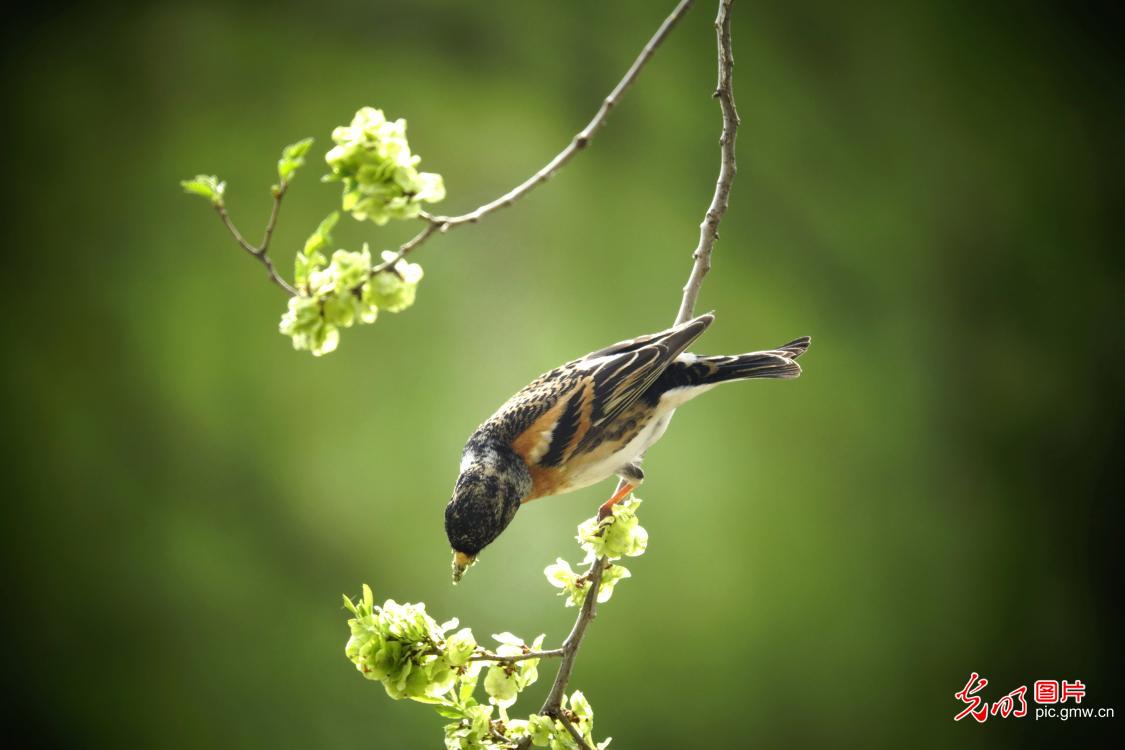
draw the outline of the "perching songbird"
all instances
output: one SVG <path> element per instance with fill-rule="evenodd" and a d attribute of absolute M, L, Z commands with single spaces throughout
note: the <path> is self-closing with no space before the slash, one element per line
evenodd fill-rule
<path fill-rule="evenodd" d="M 805 336 L 772 350 L 729 356 L 698 356 L 685 351 L 713 323 L 714 315 L 706 314 L 667 330 L 624 341 L 591 353 L 544 374 L 514 395 L 474 432 L 464 448 L 454 494 L 445 511 L 445 529 L 454 552 L 452 580 L 456 583 L 482 550 L 502 533 L 523 503 L 576 490 L 616 475 L 625 483 L 599 510 L 603 517 L 645 479 L 639 463 L 647 449 L 662 437 L 677 407 L 723 382 L 756 378 L 796 379 L 802 370 L 795 360 L 809 348 L 810 338 Z"/>

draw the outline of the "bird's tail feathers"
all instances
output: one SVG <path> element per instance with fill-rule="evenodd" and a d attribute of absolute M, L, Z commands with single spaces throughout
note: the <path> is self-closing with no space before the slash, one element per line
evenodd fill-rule
<path fill-rule="evenodd" d="M 807 351 L 810 344 L 810 337 L 801 337 L 776 349 L 731 356 L 700 357 L 700 361 L 712 365 L 711 370 L 704 380 L 704 384 L 715 384 L 735 380 L 758 378 L 791 379 L 798 377 L 802 371 L 801 367 L 795 360 Z"/>

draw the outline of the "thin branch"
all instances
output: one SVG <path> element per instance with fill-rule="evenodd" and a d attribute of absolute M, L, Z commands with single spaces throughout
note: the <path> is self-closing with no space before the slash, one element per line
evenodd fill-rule
<path fill-rule="evenodd" d="M 266 252 L 269 239 L 275 225 L 281 197 L 280 195 L 275 195 L 274 202 L 262 247 L 255 247 L 248 242 L 236 228 L 222 203 L 214 205 L 222 222 L 242 249 L 252 256 L 258 259 L 265 267 L 269 279 L 291 296 L 297 296 L 297 290 L 293 287 L 279 275 L 272 261 Z"/>
<path fill-rule="evenodd" d="M 553 658 L 563 656 L 565 652 L 563 648 L 542 651 L 530 651 L 516 655 L 504 656 L 488 652 L 472 655 L 468 661 L 488 661 L 502 663 L 511 663 L 531 659 Z"/>
<path fill-rule="evenodd" d="M 268 252 L 268 248 L 276 225 L 281 204 L 287 188 L 287 183 L 284 182 L 274 188 L 273 193 L 273 203 L 270 215 L 265 228 L 263 238 L 259 246 L 260 252 L 264 255 Z"/>
<path fill-rule="evenodd" d="M 582 750 L 593 750 L 582 735 L 573 725 L 569 719 L 561 711 L 557 719 L 571 735 Z"/>
<path fill-rule="evenodd" d="M 503 743 L 504 746 L 514 748 L 518 747 L 518 743 L 514 740 L 502 734 L 493 726 L 491 726 L 489 732 L 493 739 L 497 742 Z"/>
<path fill-rule="evenodd" d="M 426 227 L 408 241 L 402 244 L 394 257 L 373 267 L 369 275 L 373 276 L 378 273 L 392 269 L 398 261 L 402 259 L 414 249 L 424 242 L 442 226 L 435 222 L 431 216 L 424 212 L 419 215 L 427 222 Z"/>
<path fill-rule="evenodd" d="M 733 0 L 720 0 L 719 9 L 715 24 L 718 52 L 718 79 L 714 96 L 719 100 L 723 125 L 719 143 L 721 155 L 720 171 L 711 203 L 700 226 L 700 234 L 698 244 L 693 254 L 693 267 L 683 291 L 683 297 L 676 319 L 676 325 L 685 322 L 694 316 L 694 310 L 703 279 L 710 270 L 712 251 L 719 236 L 718 227 L 728 207 L 731 187 L 737 170 L 735 158 L 736 131 L 740 121 L 735 104 L 732 85 L 733 57 L 731 49 L 730 10 Z"/>
<path fill-rule="evenodd" d="M 458 226 L 477 222 L 485 216 L 501 208 L 510 206 L 537 187 L 550 179 L 580 151 L 586 148 L 595 135 L 604 125 L 611 111 L 633 84 L 644 67 L 676 25 L 693 5 L 695 0 L 681 0 L 646 44 L 621 80 L 604 100 L 590 122 L 570 140 L 568 145 L 541 169 L 522 183 L 503 195 L 467 213 L 454 216 L 435 216 L 424 212 L 419 215 L 429 226 L 401 247 L 393 260 L 383 264 L 378 270 L 385 270 L 429 239 L 435 230 L 443 233 Z"/>
<path fill-rule="evenodd" d="M 596 617 L 597 598 L 604 570 L 609 560 L 604 556 L 597 559 L 589 572 L 590 584 L 584 601 L 571 632 L 563 643 L 563 657 L 551 689 L 540 711 L 542 715 L 555 716 L 559 714 L 563 697 L 573 669 L 575 659 L 589 623 Z"/>
<path fill-rule="evenodd" d="M 594 116 L 586 126 L 574 136 L 568 146 L 537 172 L 518 186 L 496 199 L 468 213 L 451 217 L 434 217 L 433 220 L 443 225 L 443 231 L 455 225 L 477 222 L 484 216 L 500 208 L 509 206 L 539 185 L 547 181 L 579 151 L 585 148 L 604 124 L 610 112 L 634 82 L 645 65 L 672 30 L 693 4 L 694 0 L 682 0 L 665 20 L 642 50 L 623 78 L 604 100 Z"/>

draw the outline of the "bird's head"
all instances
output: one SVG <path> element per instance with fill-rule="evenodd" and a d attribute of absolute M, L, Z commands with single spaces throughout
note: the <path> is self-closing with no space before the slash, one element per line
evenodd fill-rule
<path fill-rule="evenodd" d="M 451 499 L 445 510 L 445 530 L 454 553 L 453 566 L 453 582 L 457 583 L 468 568 L 474 563 L 479 552 L 498 537 L 512 520 L 521 503 L 531 492 L 532 480 L 526 464 L 517 454 L 505 445 L 469 442 L 462 457 L 461 470 Z"/>

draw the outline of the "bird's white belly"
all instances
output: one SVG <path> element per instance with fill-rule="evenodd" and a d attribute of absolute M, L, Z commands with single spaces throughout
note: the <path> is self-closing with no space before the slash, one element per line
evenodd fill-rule
<path fill-rule="evenodd" d="M 571 478 L 563 492 L 568 492 L 592 485 L 616 474 L 624 467 L 640 460 L 648 449 L 664 435 L 676 408 L 691 399 L 715 387 L 714 383 L 709 385 L 676 388 L 663 394 L 657 408 L 657 414 L 624 448 L 599 462 L 588 466 Z M 695 356 L 685 354 L 680 357 L 685 358 Z"/>
<path fill-rule="evenodd" d="M 663 435 L 674 411 L 668 410 L 653 419 L 627 444 L 619 451 L 596 463 L 586 467 L 578 474 L 571 478 L 566 491 L 576 490 L 599 482 L 614 475 L 624 467 L 641 459 L 646 450 Z"/>

